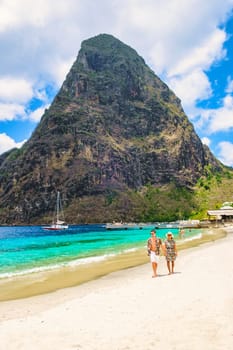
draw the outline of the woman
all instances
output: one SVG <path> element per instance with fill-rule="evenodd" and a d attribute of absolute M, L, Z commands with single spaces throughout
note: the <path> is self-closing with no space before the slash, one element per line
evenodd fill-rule
<path fill-rule="evenodd" d="M 164 254 L 166 258 L 168 271 L 169 271 L 169 274 L 174 273 L 174 266 L 177 255 L 177 252 L 176 243 L 174 239 L 173 234 L 170 232 L 169 231 L 166 235 L 166 239 L 167 238 L 164 242 L 163 247 Z"/>

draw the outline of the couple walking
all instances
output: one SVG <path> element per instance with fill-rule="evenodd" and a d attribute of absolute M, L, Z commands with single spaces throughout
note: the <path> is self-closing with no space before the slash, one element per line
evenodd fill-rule
<path fill-rule="evenodd" d="M 152 229 L 151 233 L 151 237 L 148 239 L 147 244 L 147 248 L 151 263 L 152 263 L 153 274 L 152 278 L 157 276 L 157 267 L 158 265 L 160 252 L 161 248 L 166 258 L 167 264 L 167 266 L 169 274 L 174 273 L 174 265 L 177 254 L 176 242 L 174 241 L 173 234 L 170 232 L 167 233 L 164 243 L 163 244 L 161 239 L 156 237 L 156 231 Z"/>

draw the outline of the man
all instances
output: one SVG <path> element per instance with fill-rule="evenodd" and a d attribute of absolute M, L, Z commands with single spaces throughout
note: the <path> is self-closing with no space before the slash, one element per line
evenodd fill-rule
<path fill-rule="evenodd" d="M 153 276 L 152 276 L 153 278 L 157 276 L 157 268 L 159 260 L 160 250 L 162 243 L 161 239 L 156 237 L 156 231 L 154 230 L 151 231 L 151 236 L 148 240 L 147 243 L 147 247 L 148 255 L 150 256 L 150 260 L 152 264 Z"/>

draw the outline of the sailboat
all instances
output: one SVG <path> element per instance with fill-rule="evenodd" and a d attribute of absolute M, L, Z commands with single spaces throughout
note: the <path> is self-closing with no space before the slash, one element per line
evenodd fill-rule
<path fill-rule="evenodd" d="M 56 205 L 54 218 L 52 224 L 49 226 L 43 227 L 43 229 L 48 230 L 65 230 L 69 228 L 69 226 L 65 223 L 64 219 L 64 215 L 61 201 L 60 193 L 58 190 L 57 195 Z"/>

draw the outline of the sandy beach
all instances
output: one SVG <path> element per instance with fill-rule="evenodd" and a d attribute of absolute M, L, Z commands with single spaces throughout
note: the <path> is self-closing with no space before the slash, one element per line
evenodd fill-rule
<path fill-rule="evenodd" d="M 161 258 L 158 269 L 159 277 L 151 279 L 152 271 L 149 262 L 138 267 L 125 269 L 75 287 L 66 288 L 55 292 L 17 300 L 0 302 L 0 317 L 1 349 L 16 350 L 49 350 L 53 349 L 60 350 L 103 350 L 107 349 L 120 350 L 133 349 L 148 350 L 152 349 L 187 350 L 208 350 L 233 349 L 233 266 L 231 261 L 233 244 L 233 228 L 228 228 L 228 235 L 224 238 L 202 245 L 198 247 L 180 251 L 176 263 L 176 273 L 168 276 L 164 257 Z"/>

